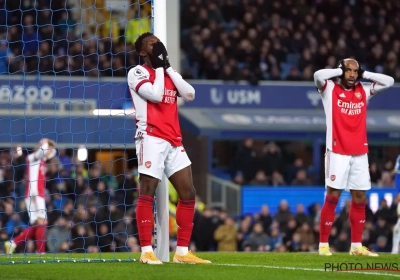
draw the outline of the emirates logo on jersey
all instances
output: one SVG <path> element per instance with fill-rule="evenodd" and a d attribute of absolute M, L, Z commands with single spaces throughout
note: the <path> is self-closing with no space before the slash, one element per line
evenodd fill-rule
<path fill-rule="evenodd" d="M 351 115 L 357 115 L 361 114 L 362 110 L 362 109 L 364 106 L 365 105 L 363 101 L 359 102 L 347 102 L 340 100 L 338 100 L 337 103 L 338 107 L 341 108 L 341 112 L 342 114 Z"/>
<path fill-rule="evenodd" d="M 356 92 L 355 94 L 356 98 L 361 99 L 362 98 L 362 94 L 360 92 Z"/>
<path fill-rule="evenodd" d="M 163 102 L 166 103 L 170 104 L 174 104 L 176 100 L 177 91 L 176 90 L 172 90 L 166 89 L 164 91 L 164 97 Z"/>

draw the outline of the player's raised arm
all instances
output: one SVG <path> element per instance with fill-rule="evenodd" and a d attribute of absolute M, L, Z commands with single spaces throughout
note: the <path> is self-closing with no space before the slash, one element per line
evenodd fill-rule
<path fill-rule="evenodd" d="M 129 88 L 135 92 L 140 96 L 145 99 L 149 101 L 157 103 L 162 101 L 164 92 L 164 68 L 160 67 L 155 69 L 155 78 L 153 83 L 149 81 L 150 76 L 147 70 L 142 66 L 136 66 L 129 71 L 127 80 L 128 82 Z"/>
<path fill-rule="evenodd" d="M 333 79 L 332 78 L 341 76 L 343 73 L 343 71 L 340 64 L 339 67 L 335 69 L 323 69 L 319 70 L 314 73 L 314 81 L 317 87 L 320 92 L 323 92 L 326 86 L 329 79 Z"/>
<path fill-rule="evenodd" d="M 390 76 L 384 74 L 369 72 L 370 71 L 365 71 L 360 68 L 362 78 L 370 80 L 374 82 L 371 86 L 371 95 L 374 95 L 385 90 L 394 85 L 394 79 Z"/>
<path fill-rule="evenodd" d="M 28 155 L 28 158 L 31 162 L 40 160 L 46 158 L 44 159 L 49 159 L 55 156 L 56 152 L 55 147 L 56 146 L 54 141 L 46 138 L 44 138 L 39 142 L 36 150 L 32 153 Z"/>
<path fill-rule="evenodd" d="M 166 70 L 166 71 L 170 78 L 171 78 L 179 93 L 179 95 L 184 101 L 189 102 L 194 100 L 195 96 L 195 89 L 187 82 L 182 78 L 182 76 L 170 67 Z"/>

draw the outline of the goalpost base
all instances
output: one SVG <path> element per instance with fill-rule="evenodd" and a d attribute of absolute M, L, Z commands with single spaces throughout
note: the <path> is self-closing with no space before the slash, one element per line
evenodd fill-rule
<path fill-rule="evenodd" d="M 169 262 L 170 257 L 169 254 L 169 207 L 168 182 L 166 176 L 164 175 L 162 180 L 159 184 L 156 191 L 156 211 L 155 215 L 156 227 L 155 243 L 156 243 L 155 255 L 163 262 Z"/>

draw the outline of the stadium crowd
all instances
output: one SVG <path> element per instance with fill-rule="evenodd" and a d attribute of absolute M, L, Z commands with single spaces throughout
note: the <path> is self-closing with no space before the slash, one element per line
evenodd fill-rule
<path fill-rule="evenodd" d="M 232 161 L 231 172 L 231 179 L 236 183 L 242 185 L 248 185 L 271 186 L 277 187 L 282 186 L 311 186 L 324 184 L 324 177 L 321 178 L 320 182 L 316 181 L 311 169 L 312 165 L 312 160 L 311 153 L 305 149 L 300 148 L 301 152 L 297 155 L 293 152 L 294 148 L 284 146 L 280 147 L 278 143 L 271 141 L 266 142 L 262 141 L 255 141 L 251 138 L 246 138 L 239 147 Z M 388 158 L 383 161 L 375 161 L 374 157 L 370 157 L 370 172 L 371 182 L 373 187 L 394 187 L 395 166 L 394 159 Z M 294 145 L 295 141 L 290 144 Z"/>
<path fill-rule="evenodd" d="M 34 74 L 64 76 L 77 76 L 100 77 L 105 76 L 126 77 L 127 69 L 137 64 L 133 44 L 140 33 L 151 31 L 150 6 L 149 1 L 132 1 L 128 9 L 106 9 L 106 0 L 61 0 L 57 1 L 45 0 L 34 0 L 12 1 L 0 0 L 0 74 Z M 76 5 L 81 5 L 82 9 L 78 9 Z"/>
<path fill-rule="evenodd" d="M 336 67 L 338 60 L 347 57 L 355 57 L 365 69 L 390 75 L 400 82 L 399 52 L 400 48 L 400 36 L 399 21 L 400 2 L 395 0 L 382 1 L 378 0 L 191 0 L 183 1 L 181 25 L 182 29 L 181 44 L 185 59 L 184 67 L 186 75 L 198 79 L 247 80 L 253 83 L 263 80 L 312 81 L 314 72 L 319 69 Z"/>
<path fill-rule="evenodd" d="M 137 235 L 137 227 L 134 219 L 138 185 L 136 168 L 132 168 L 125 174 L 111 174 L 109 170 L 101 167 L 98 162 L 88 165 L 77 161 L 61 150 L 58 156 L 47 163 L 46 188 L 47 224 L 47 252 L 140 252 Z M 270 214 L 268 205 L 263 206 L 259 214 L 233 217 L 222 209 L 211 209 L 197 199 L 191 250 L 196 251 L 269 251 L 286 252 L 309 251 L 313 252 L 317 249 L 318 241 L 320 204 L 296 205 L 296 213 L 291 211 L 286 201 L 280 201 L 278 212 Z M 3 243 L 19 233 L 28 226 L 29 219 L 23 199 L 26 181 L 25 172 L 26 165 L 25 155 L 14 151 L 1 151 L 0 157 L 0 253 L 4 253 Z M 378 212 L 374 213 L 368 208 L 366 227 L 363 238 L 365 245 L 374 251 L 389 252 L 391 248 L 393 226 L 397 222 L 396 206 L 400 201 L 399 194 L 390 206 L 382 199 Z M 333 250 L 343 252 L 349 249 L 349 229 L 348 213 L 350 205 L 348 201 L 337 217 L 332 231 L 331 242 Z M 176 231 L 174 212 L 177 200 L 171 196 L 170 209 L 171 226 L 170 230 L 172 251 L 176 243 L 175 239 Z M 35 252 L 34 240 L 29 240 L 17 248 L 17 252 Z"/>

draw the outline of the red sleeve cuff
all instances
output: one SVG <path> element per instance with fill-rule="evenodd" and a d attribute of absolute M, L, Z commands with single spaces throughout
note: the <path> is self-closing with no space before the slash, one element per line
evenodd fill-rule
<path fill-rule="evenodd" d="M 142 84 L 147 83 L 145 82 L 150 82 L 150 80 L 146 79 L 141 81 L 136 85 L 135 90 L 137 93 Z"/>
<path fill-rule="evenodd" d="M 328 82 L 329 81 L 325 80 L 325 84 L 324 85 L 320 90 L 320 92 L 324 92 L 327 86 Z"/>

